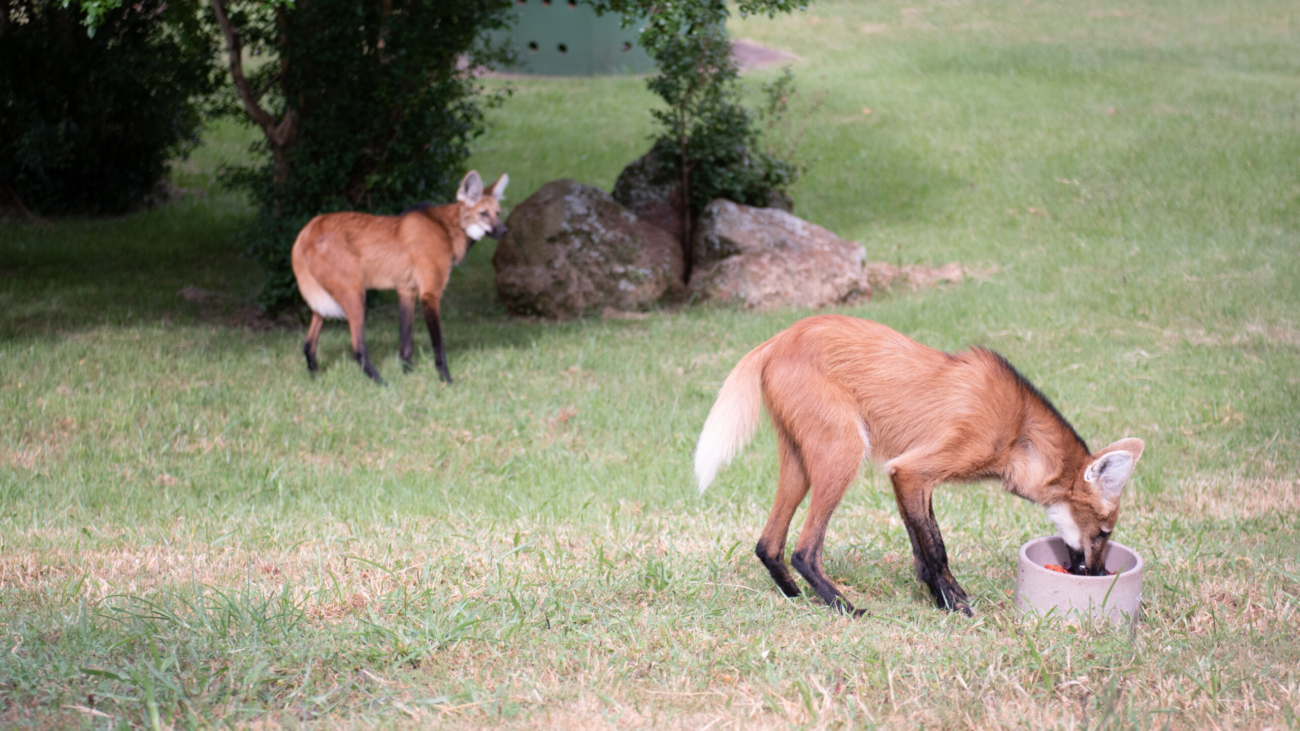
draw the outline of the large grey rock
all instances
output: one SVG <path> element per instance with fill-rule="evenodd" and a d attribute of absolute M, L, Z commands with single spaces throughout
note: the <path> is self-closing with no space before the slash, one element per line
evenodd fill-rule
<path fill-rule="evenodd" d="M 787 212 L 771 208 L 754 208 L 719 199 L 712 202 L 703 211 L 696 225 L 693 240 L 693 268 L 689 289 L 699 299 L 738 303 L 744 307 L 762 309 L 786 306 L 814 308 L 870 297 L 871 285 L 864 264 L 866 250 L 859 244 L 842 240 L 826 229 L 802 220 Z"/>
<path fill-rule="evenodd" d="M 678 242 L 662 230 L 639 219 L 603 191 L 565 178 L 547 183 L 512 211 L 506 223 L 508 232 L 500 241 L 493 259 L 499 298 L 511 313 L 561 319 L 572 318 L 592 310 L 627 311 L 645 309 L 671 287 L 680 285 L 683 274 L 683 258 Z"/>
<path fill-rule="evenodd" d="M 625 167 L 616 181 L 612 193 L 613 198 L 640 218 L 666 231 L 678 240 L 683 239 L 683 210 L 679 182 L 669 178 L 653 148 Z"/>

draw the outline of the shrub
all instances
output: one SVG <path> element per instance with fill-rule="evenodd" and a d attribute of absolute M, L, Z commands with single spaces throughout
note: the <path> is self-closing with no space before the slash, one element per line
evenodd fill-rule
<path fill-rule="evenodd" d="M 799 171 L 794 164 L 761 149 L 753 116 L 740 104 L 739 75 L 725 27 L 729 12 L 726 0 L 699 0 L 667 2 L 660 0 L 588 0 L 598 12 L 620 12 L 626 24 L 645 22 L 639 41 L 656 62 L 660 72 L 648 80 L 648 87 L 662 99 L 666 107 L 651 111 L 663 128 L 653 145 L 666 175 L 680 180 L 692 219 L 711 201 L 720 197 L 749 205 L 764 206 L 793 183 Z M 735 5 L 740 14 L 789 12 L 806 6 L 806 0 L 741 0 Z M 787 77 L 768 95 L 789 93 L 792 81 Z M 691 248 L 688 234 L 682 242 L 689 277 Z M 769 100 L 768 111 L 778 113 L 780 105 Z"/>
<path fill-rule="evenodd" d="M 722 0 L 704 0 L 700 2 L 667 4 L 652 8 L 641 40 L 658 63 L 660 73 L 648 80 L 649 89 L 661 97 L 667 107 L 651 111 L 663 128 L 655 144 L 669 168 L 680 175 L 684 172 L 691 210 L 696 214 L 717 197 L 752 205 L 765 205 L 770 192 L 782 190 L 794 181 L 794 166 L 759 149 L 759 132 L 750 113 L 739 103 L 739 74 L 725 26 L 727 8 Z M 757 8 L 741 5 L 742 12 Z"/>
<path fill-rule="evenodd" d="M 105 10 L 92 32 L 82 24 L 80 10 L 57 0 L 0 0 L 0 205 L 14 202 L 40 214 L 116 214 L 144 206 L 167 173 L 169 162 L 195 145 L 203 117 L 202 101 L 220 84 L 214 72 L 215 38 L 200 25 L 197 3 L 186 0 L 144 1 Z"/>

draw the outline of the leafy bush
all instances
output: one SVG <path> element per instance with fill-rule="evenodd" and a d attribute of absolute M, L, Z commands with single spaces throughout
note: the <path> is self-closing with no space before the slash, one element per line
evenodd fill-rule
<path fill-rule="evenodd" d="M 139 2 L 105 10 L 92 34 L 82 23 L 80 11 L 57 0 L 0 0 L 0 205 L 15 202 L 41 214 L 115 214 L 143 206 L 167 173 L 168 163 L 195 145 L 202 121 L 202 100 L 220 84 L 214 72 L 215 38 L 201 26 L 195 1 Z"/>
<path fill-rule="evenodd" d="M 710 201 L 721 198 L 752 206 L 765 207 L 795 181 L 800 170 L 794 163 L 763 150 L 759 147 L 760 130 L 754 126 L 752 115 L 743 107 L 729 100 L 721 100 L 717 105 L 704 111 L 683 137 L 664 135 L 654 140 L 655 152 L 663 162 L 665 176 L 679 179 L 684 165 L 688 172 L 687 189 L 692 216 L 697 215 Z M 654 110 L 656 117 L 670 114 L 662 110 Z"/>
<path fill-rule="evenodd" d="M 725 23 L 729 15 L 727 0 L 692 0 L 688 2 L 664 2 L 660 0 L 587 0 L 599 12 L 621 12 L 625 24 L 646 23 L 638 41 L 657 62 L 659 73 L 648 80 L 648 87 L 664 101 L 666 108 L 651 110 L 664 129 L 653 144 L 664 174 L 679 180 L 693 220 L 710 201 L 719 198 L 764 207 L 793 183 L 799 172 L 794 164 L 758 147 L 760 132 L 752 115 L 740 104 L 739 71 L 732 54 Z M 740 14 L 789 12 L 807 6 L 807 0 L 741 0 L 735 5 Z M 688 234 L 682 243 L 689 278 L 691 249 Z M 788 92 L 791 82 L 787 75 L 776 93 Z M 784 107 L 770 100 L 767 109 L 773 113 Z"/>
<path fill-rule="evenodd" d="M 657 4 L 650 9 L 641 41 L 659 65 L 659 74 L 648 80 L 649 89 L 661 97 L 667 107 L 651 111 L 664 130 L 654 143 L 667 168 L 681 177 L 684 170 L 688 201 L 694 215 L 715 198 L 726 198 L 740 203 L 763 206 L 772 192 L 784 190 L 797 176 L 794 166 L 759 149 L 759 131 L 751 114 L 739 103 L 739 74 L 725 26 L 728 11 L 723 0 L 704 0 L 700 2 Z M 741 11 L 790 9 L 792 2 L 751 2 L 740 5 Z"/>
<path fill-rule="evenodd" d="M 265 162 L 230 173 L 229 181 L 250 191 L 259 206 L 259 223 L 250 235 L 249 250 L 267 273 L 260 300 L 271 311 L 298 302 L 288 257 L 297 232 L 314 214 L 347 209 L 393 214 L 421 200 L 449 201 L 464 171 L 471 141 L 483 131 L 481 86 L 471 72 L 478 65 L 501 59 L 505 51 L 484 45 L 484 32 L 503 26 L 512 16 L 512 0 L 315 0 L 288 5 L 256 0 L 216 0 L 212 5 L 234 59 L 244 45 L 273 59 L 244 78 L 241 64 L 231 64 L 235 88 L 247 117 L 262 127 L 265 139 L 257 145 Z"/>

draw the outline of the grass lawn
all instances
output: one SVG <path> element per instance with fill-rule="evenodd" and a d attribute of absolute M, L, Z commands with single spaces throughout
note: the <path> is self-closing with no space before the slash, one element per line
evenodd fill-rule
<path fill-rule="evenodd" d="M 807 599 L 782 599 L 751 552 L 775 489 L 776 457 L 770 428 L 700 497 L 692 486 L 691 449 L 718 386 L 741 354 L 809 312 L 747 313 L 705 306 L 636 320 L 514 321 L 495 304 L 488 240 L 454 273 L 444 309 L 453 387 L 440 385 L 426 342 L 413 375 L 400 375 L 393 300 L 370 315 L 369 346 L 390 387 L 374 387 L 348 357 L 346 328 L 330 325 L 321 341 L 322 376 L 307 378 L 298 327 L 266 326 L 250 312 L 256 275 L 234 239 L 252 216 L 247 203 L 212 184 L 216 165 L 240 157 L 252 133 L 228 122 L 174 176 L 191 194 L 148 213 L 116 219 L 0 227 L 0 727 L 650 727 L 1297 728 L 1300 723 L 1300 11 L 1292 0 L 820 1 L 794 17 L 735 21 L 731 32 L 796 54 L 806 175 L 793 190 L 798 214 L 864 243 L 872 260 L 998 267 L 995 275 L 940 290 L 893 292 L 842 312 L 878 320 L 943 350 L 981 343 L 1004 354 L 1047 393 L 1093 448 L 1130 435 L 1148 442 L 1113 537 L 1147 558 L 1143 615 L 1135 630 L 1019 620 L 1011 604 L 1016 547 L 1051 530 L 1042 510 L 986 484 L 941 488 L 935 501 L 955 575 L 974 599 L 974 620 L 937 611 L 913 575 L 908 541 L 886 480 L 869 466 L 835 515 L 827 540 L 827 571 L 870 616 L 848 620 Z M 512 202 L 559 176 L 610 188 L 620 168 L 648 146 L 652 98 L 636 77 L 589 80 L 519 80 L 471 162 L 490 179 L 509 171 Z"/>

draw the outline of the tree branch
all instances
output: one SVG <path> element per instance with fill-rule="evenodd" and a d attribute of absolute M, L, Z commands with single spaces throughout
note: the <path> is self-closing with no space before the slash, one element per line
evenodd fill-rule
<path fill-rule="evenodd" d="M 288 176 L 287 148 L 291 145 L 296 132 L 297 113 L 292 110 L 287 111 L 283 118 L 277 122 L 274 116 L 260 105 L 259 101 L 269 88 L 254 94 L 244 73 L 242 65 L 242 44 L 238 33 L 229 19 L 225 6 L 226 0 L 212 0 L 212 6 L 227 45 L 231 75 L 238 95 L 248 115 L 263 131 L 272 148 L 272 154 L 275 166 L 274 178 L 276 182 L 285 182 Z"/>
<path fill-rule="evenodd" d="M 253 97 L 255 101 L 259 101 L 267 93 L 283 78 L 283 70 L 278 73 L 267 82 L 264 88 L 256 92 Z"/>
<path fill-rule="evenodd" d="M 212 6 L 227 45 L 231 75 L 238 94 L 248 114 L 269 136 L 276 124 L 273 116 L 259 105 L 251 89 L 242 67 L 242 44 L 238 34 L 227 16 L 224 0 L 212 0 Z"/>
<path fill-rule="evenodd" d="M 282 120 L 277 121 L 273 115 L 260 106 L 259 100 L 267 92 L 254 93 L 244 73 L 242 63 L 242 44 L 238 33 L 230 21 L 225 8 L 225 0 L 212 0 L 212 6 L 219 25 L 226 40 L 231 74 L 238 95 L 251 119 L 262 128 L 269 141 L 282 148 L 288 145 L 296 129 L 296 116 L 293 111 L 288 112 Z"/>

